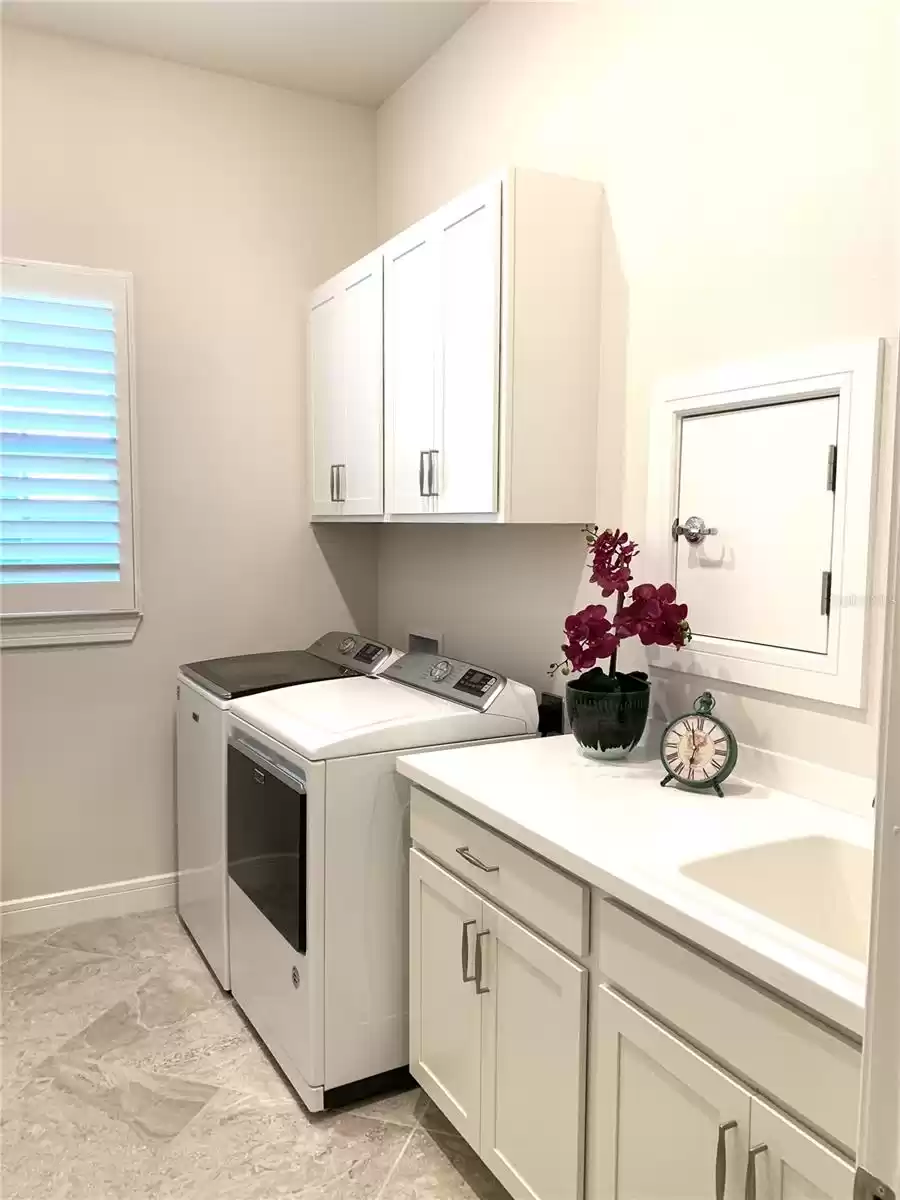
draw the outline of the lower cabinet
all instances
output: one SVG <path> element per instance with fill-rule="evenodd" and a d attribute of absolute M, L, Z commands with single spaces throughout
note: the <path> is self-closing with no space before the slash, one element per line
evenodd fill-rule
<path fill-rule="evenodd" d="M 621 998 L 601 986 L 594 994 L 596 1042 L 592 1077 L 593 1129 L 591 1148 L 593 1200 L 760 1200 L 852 1200 L 854 1170 L 848 1162 L 755 1096 L 689 1046 Z"/>
<path fill-rule="evenodd" d="M 577 1200 L 582 1194 L 584 1157 L 587 971 L 418 851 L 410 851 L 410 1069 L 416 1079 L 517 1200 Z"/>

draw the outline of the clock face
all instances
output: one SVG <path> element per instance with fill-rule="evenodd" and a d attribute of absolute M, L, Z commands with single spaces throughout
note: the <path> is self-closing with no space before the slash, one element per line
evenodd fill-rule
<path fill-rule="evenodd" d="M 676 719 L 666 730 L 663 738 L 661 752 L 666 767 L 675 779 L 701 786 L 716 781 L 732 763 L 732 737 L 715 718 L 703 713 L 695 713 Z"/>

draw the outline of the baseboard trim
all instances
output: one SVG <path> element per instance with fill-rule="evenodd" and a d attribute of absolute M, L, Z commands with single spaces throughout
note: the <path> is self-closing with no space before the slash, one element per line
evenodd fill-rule
<path fill-rule="evenodd" d="M 174 872 L 133 879 L 62 892 L 16 899 L 0 902 L 0 928 L 4 936 L 27 934 L 74 924 L 79 922 L 152 910 L 173 906 L 176 898 L 176 876 Z"/>

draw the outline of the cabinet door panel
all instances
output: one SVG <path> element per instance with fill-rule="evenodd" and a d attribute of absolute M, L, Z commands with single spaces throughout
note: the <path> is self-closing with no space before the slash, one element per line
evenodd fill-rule
<path fill-rule="evenodd" d="M 493 512 L 497 510 L 500 305 L 500 182 L 468 194 L 459 202 L 443 210 L 435 236 L 439 242 L 440 378 L 437 419 L 439 458 L 438 512 L 447 513 Z"/>
<path fill-rule="evenodd" d="M 338 462 L 342 467 L 340 512 L 344 515 L 377 515 L 383 511 L 383 375 L 382 332 L 383 328 L 382 259 L 380 254 L 363 261 L 358 277 L 347 280 L 340 299 L 339 336 L 344 414 L 344 421 L 337 450 Z"/>
<path fill-rule="evenodd" d="M 517 1200 L 575 1200 L 582 1195 L 584 1109 L 585 1099 L 587 971 L 488 902 L 484 903 L 481 980 L 489 990 L 483 994 L 483 1047 L 481 1157 Z"/>
<path fill-rule="evenodd" d="M 597 1039 L 593 1081 L 596 1100 L 591 1150 L 594 1193 L 590 1200 L 716 1200 L 717 1162 L 725 1168 L 724 1200 L 743 1200 L 747 1158 L 747 1139 L 750 1126 L 750 1095 L 701 1056 L 618 996 L 601 987 L 596 993 L 597 1009 L 592 1034 Z M 731 1129 L 719 1128 L 734 1122 Z"/>
<path fill-rule="evenodd" d="M 427 223 L 414 229 L 401 245 L 389 244 L 385 254 L 384 309 L 385 355 L 384 365 L 386 413 L 388 422 L 387 451 L 387 510 L 399 514 L 415 514 L 432 511 L 432 501 L 422 494 L 422 454 L 435 450 L 435 383 L 437 336 L 437 269 L 435 243 Z"/>
<path fill-rule="evenodd" d="M 468 947 L 466 975 L 472 976 L 476 934 L 481 926 L 482 902 L 476 893 L 415 850 L 410 851 L 410 1071 L 473 1148 L 479 1145 L 482 1004 L 472 981 L 463 981 L 463 948 Z"/>
<path fill-rule="evenodd" d="M 311 432 L 312 512 L 318 515 L 333 515 L 339 510 L 332 496 L 332 467 L 340 461 L 340 448 L 344 440 L 345 410 L 341 384 L 340 299 L 336 289 L 334 294 L 321 300 L 311 311 L 309 321 L 309 399 L 311 418 Z"/>
<path fill-rule="evenodd" d="M 755 1156 L 752 1168 L 755 1174 L 757 1200 L 852 1200 L 855 1171 L 851 1164 L 814 1137 L 755 1097 L 751 1111 L 751 1145 L 766 1147 Z"/>
<path fill-rule="evenodd" d="M 682 522 L 695 515 L 719 531 L 695 546 L 680 537 L 677 552 L 677 586 L 680 600 L 689 605 L 692 630 L 697 635 L 824 653 L 827 649 L 828 619 L 822 612 L 822 572 L 830 568 L 835 492 L 828 490 L 829 447 L 837 441 L 838 399 L 833 396 L 690 416 L 682 422 L 678 516 Z"/>

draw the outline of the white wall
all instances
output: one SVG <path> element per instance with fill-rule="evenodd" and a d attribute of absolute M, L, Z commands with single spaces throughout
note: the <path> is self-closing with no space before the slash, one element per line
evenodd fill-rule
<path fill-rule="evenodd" d="M 607 190 L 612 230 L 606 258 L 618 282 L 609 287 L 605 359 L 624 359 L 622 387 L 606 387 L 603 403 L 627 406 L 623 524 L 640 538 L 644 524 L 647 410 L 654 386 L 665 375 L 847 339 L 896 333 L 900 324 L 900 93 L 900 41 L 896 0 L 760 0 L 750 5 L 720 0 L 584 0 L 579 4 L 493 3 L 480 10 L 378 113 L 379 236 L 384 239 L 502 164 L 513 162 L 601 180 Z M 578 585 L 579 541 L 573 530 L 433 529 L 393 526 L 380 531 L 379 612 L 382 635 L 398 641 L 418 625 L 445 633 L 447 651 L 472 656 L 540 686 L 544 667 L 558 651 L 562 620 L 575 604 L 600 598 Z M 880 613 L 876 605 L 869 706 L 860 713 L 717 684 L 721 711 L 743 742 L 873 775 Z M 671 711 L 701 690 L 696 678 L 669 676 L 659 691 Z M 620 514 L 597 511 L 601 525 Z"/>
<path fill-rule="evenodd" d="M 311 531 L 303 507 L 304 307 L 307 290 L 374 244 L 374 115 L 370 112 L 158 61 L 10 29 L 3 43 L 3 253 L 10 255 L 134 271 L 143 623 L 132 645 L 8 652 L 3 659 L 2 765 L 3 895 L 7 899 L 168 872 L 173 868 L 173 704 L 176 665 L 189 659 L 305 644 L 328 627 L 375 624 L 374 541 L 368 529 Z"/>

